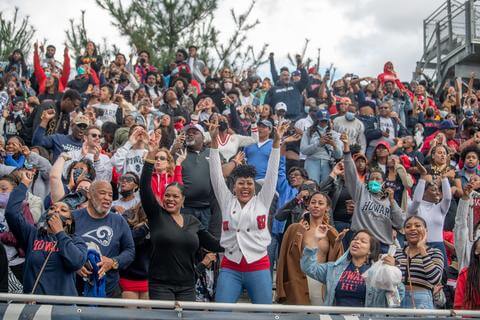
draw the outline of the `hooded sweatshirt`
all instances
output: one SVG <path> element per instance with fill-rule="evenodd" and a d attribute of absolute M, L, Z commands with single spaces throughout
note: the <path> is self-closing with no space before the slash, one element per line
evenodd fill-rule
<path fill-rule="evenodd" d="M 152 190 L 158 202 L 162 199 L 167 185 L 168 185 L 174 182 L 178 183 L 183 184 L 182 175 L 182 166 L 175 166 L 173 176 L 165 172 L 159 173 L 154 172 L 152 175 L 152 180 L 151 182 L 152 186 Z"/>
<path fill-rule="evenodd" d="M 384 64 L 384 72 L 378 75 L 377 77 L 381 84 L 384 85 L 386 81 L 393 81 L 401 91 L 405 90 L 405 87 L 397 77 L 397 75 L 395 72 L 387 70 L 387 64 L 391 63 L 392 62 L 388 61 Z"/>
<path fill-rule="evenodd" d="M 85 243 L 81 238 L 74 235 L 69 235 L 62 231 L 56 234 L 44 234 L 38 231 L 36 227 L 26 222 L 22 214 L 22 204 L 25 199 L 27 192 L 27 188 L 22 182 L 18 187 L 13 190 L 10 196 L 5 212 L 5 216 L 8 224 L 17 239 L 23 244 L 26 254 L 23 283 L 24 287 L 24 293 L 31 293 L 35 282 L 44 263 L 49 253 L 53 251 L 47 263 L 34 294 L 39 294 L 73 296 L 77 296 L 77 291 L 75 287 L 75 279 L 76 271 L 80 269 L 85 263 L 87 254 L 87 247 Z"/>
<path fill-rule="evenodd" d="M 358 177 L 355 165 L 352 158 L 351 153 L 344 153 L 345 175 L 345 184 L 356 205 L 353 214 L 351 227 L 352 231 L 357 231 L 361 229 L 368 229 L 373 235 L 373 236 L 383 244 L 393 244 L 393 235 L 392 228 L 400 229 L 405 219 L 405 214 L 395 201 L 393 207 L 387 197 L 380 197 L 373 194 L 368 190 L 366 185 L 361 182 Z"/>

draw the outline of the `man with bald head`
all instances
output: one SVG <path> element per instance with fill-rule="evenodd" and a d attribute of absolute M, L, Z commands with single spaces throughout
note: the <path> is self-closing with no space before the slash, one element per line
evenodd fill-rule
<path fill-rule="evenodd" d="M 89 246 L 94 245 L 100 249 L 101 257 L 101 262 L 98 263 L 99 268 L 98 272 L 99 278 L 106 277 L 106 293 L 107 297 L 121 297 L 121 290 L 119 286 L 119 270 L 127 268 L 134 259 L 135 255 L 135 250 L 134 243 L 131 232 L 127 223 L 122 216 L 111 212 L 112 200 L 112 189 L 110 182 L 99 180 L 92 182 L 89 191 L 87 208 L 74 211 L 73 213 L 76 224 L 76 234 L 81 237 Z M 82 269 L 77 272 L 82 278 L 88 278 L 91 273 L 85 265 Z"/>

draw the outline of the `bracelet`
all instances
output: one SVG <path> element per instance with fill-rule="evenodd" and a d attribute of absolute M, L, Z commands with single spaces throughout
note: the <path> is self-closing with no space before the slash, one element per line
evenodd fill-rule
<path fill-rule="evenodd" d="M 147 163 L 151 164 L 155 164 L 156 162 L 157 161 L 150 159 L 146 158 L 143 160 Z"/>

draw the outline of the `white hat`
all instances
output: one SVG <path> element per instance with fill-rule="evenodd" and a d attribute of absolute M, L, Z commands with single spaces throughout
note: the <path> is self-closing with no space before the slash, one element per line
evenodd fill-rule
<path fill-rule="evenodd" d="M 278 102 L 275 106 L 275 111 L 282 110 L 287 111 L 287 105 L 283 102 Z"/>

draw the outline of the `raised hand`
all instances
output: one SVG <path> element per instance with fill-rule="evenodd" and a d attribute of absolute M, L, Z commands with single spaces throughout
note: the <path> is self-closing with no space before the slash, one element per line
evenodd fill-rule
<path fill-rule="evenodd" d="M 415 158 L 415 165 L 417 169 L 419 174 L 423 177 L 427 175 L 428 173 L 426 169 L 420 162 L 416 156 Z"/>
<path fill-rule="evenodd" d="M 320 225 L 319 224 L 315 230 L 315 231 L 314 235 L 317 240 L 325 239 L 327 236 L 328 230 L 328 226 L 323 224 Z"/>
<path fill-rule="evenodd" d="M 211 120 L 206 122 L 210 136 L 212 140 L 212 141 L 217 139 L 219 132 L 218 128 L 219 128 L 218 118 L 217 115 L 213 115 L 211 118 Z"/>
<path fill-rule="evenodd" d="M 339 233 L 338 234 L 335 240 L 337 242 L 341 242 L 344 238 L 348 232 L 350 230 L 347 228 L 345 229 L 344 229 Z"/>
<path fill-rule="evenodd" d="M 177 153 L 176 154 L 177 158 L 176 160 L 176 164 L 177 166 L 181 166 L 181 165 L 185 159 L 186 159 L 187 155 L 186 149 L 182 149 Z"/>

